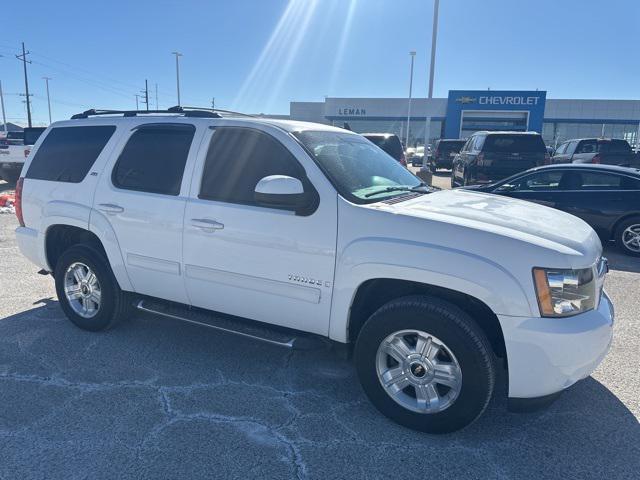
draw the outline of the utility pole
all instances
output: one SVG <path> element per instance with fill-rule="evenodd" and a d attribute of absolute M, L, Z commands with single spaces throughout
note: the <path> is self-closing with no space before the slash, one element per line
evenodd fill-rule
<path fill-rule="evenodd" d="M 159 110 L 158 95 L 158 86 L 156 82 L 155 85 L 155 96 L 156 110 Z"/>
<path fill-rule="evenodd" d="M 0 103 L 2 111 L 3 125 L 4 132 L 6 137 L 6 135 L 8 130 L 7 126 L 6 117 L 5 111 L 3 94 L 1 80 L 0 82 Z"/>
<path fill-rule="evenodd" d="M 181 53 L 176 51 L 171 54 L 175 55 L 176 69 L 176 76 L 177 94 L 178 106 L 182 105 L 181 104 L 180 93 L 180 88 L 179 67 L 179 57 L 183 55 Z"/>
<path fill-rule="evenodd" d="M 135 94 L 136 106 L 136 111 L 139 111 L 139 99 L 140 95 L 139 94 Z"/>
<path fill-rule="evenodd" d="M 50 99 L 49 86 L 49 81 L 53 78 L 47 77 L 41 77 L 45 80 L 46 84 L 46 90 L 47 96 L 48 108 L 49 124 L 53 123 L 52 122 L 51 109 Z"/>
<path fill-rule="evenodd" d="M 215 97 L 212 97 L 211 108 L 214 109 L 215 109 Z"/>
<path fill-rule="evenodd" d="M 439 0 L 434 0 L 434 7 L 432 33 L 431 53 L 429 77 L 428 96 L 428 100 L 432 99 L 433 95 L 433 88 L 435 67 L 436 47 L 438 23 L 439 4 Z M 425 150 L 424 155 L 427 156 L 427 152 L 430 134 L 431 116 L 429 111 L 427 111 L 427 115 L 425 129 Z M 430 106 L 429 100 L 427 103 L 427 110 L 429 110 Z"/>
<path fill-rule="evenodd" d="M 149 107 L 148 82 L 146 78 L 145 81 L 145 96 L 146 110 L 149 111 Z"/>
<path fill-rule="evenodd" d="M 28 79 L 26 63 L 32 63 L 25 58 L 30 52 L 25 51 L 25 46 L 23 41 L 22 43 L 22 55 L 15 55 L 17 59 L 21 60 L 23 62 L 23 66 L 25 86 L 25 91 L 27 114 L 28 122 L 28 126 L 32 127 L 31 111 L 30 104 L 30 97 L 28 85 Z"/>
<path fill-rule="evenodd" d="M 407 125 L 405 149 L 409 147 L 409 137 L 410 125 L 411 111 L 412 93 L 412 89 L 414 66 L 414 61 L 416 53 L 415 51 L 409 52 L 411 59 L 410 74 L 409 93 L 408 102 Z"/>

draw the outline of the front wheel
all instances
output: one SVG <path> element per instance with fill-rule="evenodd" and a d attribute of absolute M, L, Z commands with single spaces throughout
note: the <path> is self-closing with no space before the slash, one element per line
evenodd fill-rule
<path fill-rule="evenodd" d="M 354 357 L 360 381 L 369 399 L 380 412 L 403 426 L 428 433 L 448 433 L 467 426 L 480 416 L 486 408 L 492 396 L 495 380 L 495 368 L 492 353 L 486 336 L 469 315 L 451 303 L 427 295 L 404 297 L 390 302 L 376 311 L 364 325 L 357 339 Z"/>
<path fill-rule="evenodd" d="M 66 315 L 75 325 L 84 330 L 95 331 L 105 330 L 114 326 L 126 316 L 130 308 L 127 294 L 120 289 L 107 261 L 99 252 L 92 248 L 80 245 L 75 245 L 66 250 L 60 257 L 56 265 L 54 275 L 57 295 L 62 309 Z"/>
<path fill-rule="evenodd" d="M 616 229 L 615 234 L 615 240 L 618 247 L 624 254 L 635 256 L 640 256 L 640 217 L 636 216 L 623 221 Z"/>

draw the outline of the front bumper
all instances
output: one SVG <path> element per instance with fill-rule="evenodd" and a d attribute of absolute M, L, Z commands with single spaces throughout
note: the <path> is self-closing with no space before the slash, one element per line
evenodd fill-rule
<path fill-rule="evenodd" d="M 563 390 L 592 373 L 605 357 L 610 347 L 612 339 L 614 316 L 613 305 L 604 291 L 598 309 L 567 318 L 515 317 L 500 315 L 499 319 L 503 330 L 507 355 L 509 375 L 509 397 L 521 399 L 548 396 Z"/>

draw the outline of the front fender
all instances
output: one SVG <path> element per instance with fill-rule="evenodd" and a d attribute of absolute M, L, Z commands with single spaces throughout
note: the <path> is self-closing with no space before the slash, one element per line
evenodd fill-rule
<path fill-rule="evenodd" d="M 516 316 L 535 316 L 535 311 L 521 283 L 506 269 L 492 260 L 467 252 L 439 245 L 422 242 L 381 238 L 356 239 L 341 252 L 337 262 L 329 337 L 340 342 L 348 342 L 348 324 L 350 309 L 359 286 L 369 280 L 381 278 L 403 280 L 442 287 L 469 295 L 483 302 L 496 314 Z"/>

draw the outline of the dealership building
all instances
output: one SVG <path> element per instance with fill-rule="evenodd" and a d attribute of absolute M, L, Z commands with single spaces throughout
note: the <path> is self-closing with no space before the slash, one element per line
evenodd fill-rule
<path fill-rule="evenodd" d="M 337 98 L 327 97 L 324 102 L 290 102 L 290 118 L 300 120 L 323 123 L 342 127 L 348 124 L 349 128 L 359 133 L 372 132 L 388 132 L 398 134 L 404 143 L 409 127 L 409 146 L 423 145 L 427 121 L 430 116 L 429 138 L 431 142 L 439 138 L 466 138 L 477 130 L 540 131 L 547 145 L 554 145 L 568 139 L 590 137 L 608 137 L 625 139 L 635 146 L 640 136 L 640 100 L 611 100 L 547 99 L 546 91 L 469 91 L 451 90 L 447 98 L 414 98 L 411 102 L 410 118 L 408 98 Z"/>

